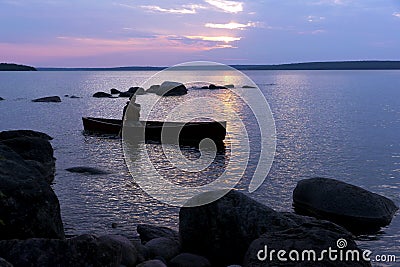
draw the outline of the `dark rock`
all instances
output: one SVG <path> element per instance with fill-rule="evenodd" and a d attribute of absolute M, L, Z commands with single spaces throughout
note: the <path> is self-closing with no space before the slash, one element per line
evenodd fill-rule
<path fill-rule="evenodd" d="M 232 84 L 228 84 L 228 85 L 223 86 L 226 88 L 232 88 L 236 87 Z"/>
<path fill-rule="evenodd" d="M 109 174 L 111 173 L 97 168 L 90 167 L 78 166 L 79 167 L 74 167 L 66 169 L 66 171 L 74 173 L 78 173 L 92 175 L 102 175 Z"/>
<path fill-rule="evenodd" d="M 144 92 L 144 89 L 140 87 L 133 87 L 129 88 L 128 92 L 135 94 L 141 93 Z"/>
<path fill-rule="evenodd" d="M 117 223 L 113 223 L 111 224 L 112 228 L 116 229 L 118 226 L 118 224 Z"/>
<path fill-rule="evenodd" d="M 69 97 L 72 99 L 77 99 L 81 98 L 81 97 L 73 95 Z"/>
<path fill-rule="evenodd" d="M 137 227 L 137 231 L 143 244 L 153 239 L 161 237 L 169 238 L 175 240 L 179 240 L 179 236 L 178 232 L 166 227 L 158 226 L 143 224 L 139 224 Z"/>
<path fill-rule="evenodd" d="M 26 160 L 35 161 L 39 162 L 41 165 L 29 163 L 31 166 L 35 166 L 41 172 L 48 183 L 50 183 L 54 180 L 55 166 L 55 161 L 53 149 L 49 141 L 40 137 L 17 137 L 10 139 L 3 140 L 0 142 L 9 147 L 17 153 Z"/>
<path fill-rule="evenodd" d="M 0 143 L 0 235 L 1 239 L 24 239 L 36 237 L 47 238 L 64 238 L 64 234 L 63 225 L 61 219 L 59 202 L 57 198 L 49 184 L 36 169 L 27 164 L 23 158 L 13 150 L 7 146 Z"/>
<path fill-rule="evenodd" d="M 381 227 L 388 225 L 391 221 L 398 208 L 390 199 L 368 191 L 359 187 L 342 182 L 337 180 L 324 178 L 314 178 L 299 181 L 293 193 L 293 204 L 297 213 L 324 219 L 329 220 L 343 226 L 354 233 L 366 233 L 378 231 Z"/>
<path fill-rule="evenodd" d="M 45 97 L 32 100 L 32 102 L 61 102 L 61 98 L 58 96 L 51 96 L 49 97 Z"/>
<path fill-rule="evenodd" d="M 118 94 L 122 92 L 114 88 L 113 88 L 110 90 L 111 94 Z"/>
<path fill-rule="evenodd" d="M 196 207 L 184 207 L 180 209 L 179 220 L 179 231 L 181 243 L 183 251 L 192 253 L 204 256 L 210 260 L 213 265 L 218 265 L 241 264 L 244 256 L 251 242 L 266 232 L 272 232 L 290 228 L 296 225 L 296 223 L 283 215 L 261 204 L 241 193 L 237 191 L 231 191 L 220 199 L 209 204 Z"/>
<path fill-rule="evenodd" d="M 13 267 L 13 265 L 2 258 L 0 258 L 0 267 Z"/>
<path fill-rule="evenodd" d="M 323 261 L 317 261 L 313 260 L 314 254 L 310 254 L 310 261 L 309 254 L 304 254 L 304 261 L 302 258 L 302 251 L 309 250 L 315 251 L 316 259 L 320 258 L 322 250 L 329 250 L 329 246 L 334 250 L 342 250 L 345 256 L 347 250 L 353 250 L 360 254 L 360 259 L 362 259 L 362 252 L 357 246 L 353 239 L 352 235 L 344 229 L 328 221 L 322 221 L 315 219 L 296 215 L 298 217 L 295 220 L 302 223 L 295 227 L 280 231 L 267 233 L 252 242 L 246 254 L 243 266 L 248 267 L 277 266 L 305 266 L 346 266 L 350 267 L 355 266 L 371 266 L 369 262 L 363 260 L 359 262 L 355 261 L 331 261 L 327 252 Z M 293 250 L 299 252 L 299 261 L 290 261 L 289 254 Z M 288 261 L 279 261 L 277 255 L 279 250 L 284 250 L 286 254 L 282 256 Z M 338 247 L 338 242 L 343 242 L 347 245 L 342 247 Z M 271 250 L 275 250 L 275 255 L 274 253 L 271 259 L 270 255 Z M 290 217 L 296 217 L 293 213 Z M 267 257 L 264 261 L 265 254 Z M 260 256 L 261 260 L 257 257 Z"/>
<path fill-rule="evenodd" d="M 201 87 L 201 89 L 209 89 L 209 87 L 208 86 L 205 86 Z"/>
<path fill-rule="evenodd" d="M 140 87 L 136 90 L 135 94 L 137 95 L 141 95 L 146 94 L 146 92 L 144 88 Z"/>
<path fill-rule="evenodd" d="M 119 97 L 124 97 L 128 98 L 133 96 L 135 94 L 131 92 L 121 92 L 119 95 Z"/>
<path fill-rule="evenodd" d="M 178 241 L 170 239 L 171 238 L 159 237 L 161 238 L 156 238 L 151 240 L 145 244 L 145 246 L 148 250 L 149 256 L 150 258 L 161 257 L 167 261 L 169 261 L 180 253 L 180 245 Z"/>
<path fill-rule="evenodd" d="M 93 94 L 93 97 L 98 98 L 108 98 L 112 97 L 112 95 L 104 92 L 95 92 L 97 93 Z"/>
<path fill-rule="evenodd" d="M 169 266 L 172 267 L 211 267 L 211 265 L 209 261 L 205 258 L 200 256 L 188 253 L 182 253 L 175 257 L 171 260 Z"/>
<path fill-rule="evenodd" d="M 155 93 L 159 91 L 160 87 L 160 85 L 153 85 L 148 89 L 145 91 L 148 93 Z"/>
<path fill-rule="evenodd" d="M 125 237 L 118 235 L 105 235 L 98 238 L 101 243 L 108 244 L 112 247 L 118 247 L 119 245 L 121 252 L 122 256 L 120 264 L 128 267 L 132 267 L 136 265 L 138 257 L 137 254 L 136 248 L 130 240 L 129 240 Z"/>
<path fill-rule="evenodd" d="M 122 263 L 122 250 L 120 244 L 102 240 L 102 239 L 92 235 L 83 235 L 77 237 L 65 240 L 43 239 L 14 240 L 0 241 L 0 256 L 7 260 L 15 266 L 77 266 L 114 266 L 119 267 Z"/>
<path fill-rule="evenodd" d="M 9 139 L 20 137 L 38 137 L 47 140 L 52 140 L 53 138 L 48 135 L 44 133 L 31 130 L 16 130 L 12 131 L 4 131 L 0 132 L 0 140 L 4 140 Z"/>
<path fill-rule="evenodd" d="M 147 248 L 142 244 L 140 240 L 133 240 L 132 244 L 133 243 L 136 249 L 137 253 L 137 262 L 140 263 L 145 261 L 149 259 L 149 253 Z"/>
<path fill-rule="evenodd" d="M 159 260 L 148 260 L 150 261 L 146 261 L 136 266 L 139 267 L 167 267 L 167 266 L 163 261 Z"/>
<path fill-rule="evenodd" d="M 208 88 L 208 89 L 212 90 L 221 89 L 227 89 L 227 87 L 214 85 L 215 84 L 210 84 Z"/>
<path fill-rule="evenodd" d="M 0 101 L 5 100 L 4 98 L 0 97 Z"/>
<path fill-rule="evenodd" d="M 181 83 L 177 82 L 166 81 L 161 84 L 161 86 L 154 92 L 158 95 L 163 96 L 179 96 L 187 94 L 187 90 L 188 91 L 185 85 Z"/>
<path fill-rule="evenodd" d="M 249 88 L 257 88 L 253 86 L 244 85 L 246 86 L 241 87 L 246 89 Z"/>

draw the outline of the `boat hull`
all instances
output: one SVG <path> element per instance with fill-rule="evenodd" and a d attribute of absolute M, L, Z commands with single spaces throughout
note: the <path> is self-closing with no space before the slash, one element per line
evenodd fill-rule
<path fill-rule="evenodd" d="M 174 142 L 178 140 L 178 136 L 180 142 L 188 142 L 192 141 L 197 142 L 207 138 L 211 139 L 216 142 L 221 142 L 225 139 L 226 133 L 226 122 L 217 122 L 213 121 L 207 122 L 191 122 L 187 123 L 154 121 L 141 121 L 134 125 L 126 125 L 122 131 L 122 120 L 87 117 L 82 117 L 85 132 L 90 133 L 113 135 L 117 135 L 122 133 L 124 137 L 142 138 L 147 141 L 166 142 Z"/>

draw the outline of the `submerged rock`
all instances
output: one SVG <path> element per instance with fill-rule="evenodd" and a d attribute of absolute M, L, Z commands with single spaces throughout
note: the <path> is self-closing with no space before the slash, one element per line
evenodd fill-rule
<path fill-rule="evenodd" d="M 137 227 L 137 231 L 140 236 L 142 243 L 146 243 L 151 240 L 157 238 L 162 237 L 169 238 L 175 240 L 179 240 L 179 236 L 178 232 L 166 227 L 150 225 L 146 224 L 139 224 Z"/>
<path fill-rule="evenodd" d="M 328 220 L 343 226 L 354 233 L 366 233 L 378 231 L 381 227 L 388 225 L 391 221 L 398 208 L 390 199 L 368 191 L 359 187 L 336 180 L 325 178 L 313 178 L 299 181 L 293 193 L 293 204 L 296 212 L 300 214 L 308 215 Z"/>
<path fill-rule="evenodd" d="M 253 86 L 245 85 L 241 87 L 245 89 L 255 88 L 257 87 Z"/>
<path fill-rule="evenodd" d="M 227 84 L 229 85 L 224 85 L 225 88 L 234 88 L 235 87 L 234 84 Z"/>
<path fill-rule="evenodd" d="M 112 95 L 104 92 L 95 92 L 97 93 L 93 94 L 93 97 L 98 98 L 108 98 L 112 97 Z"/>
<path fill-rule="evenodd" d="M 58 96 L 48 96 L 50 97 L 45 97 L 32 100 L 32 102 L 62 102 L 60 97 Z"/>
<path fill-rule="evenodd" d="M 136 262 L 132 257 L 128 262 L 124 260 L 124 245 L 118 242 L 111 242 L 107 239 L 97 237 L 93 235 L 84 235 L 65 240 L 43 239 L 16 240 L 0 241 L 0 257 L 2 257 L 15 266 L 105 266 L 119 266 L 124 264 L 126 266 L 135 266 Z"/>
<path fill-rule="evenodd" d="M 110 172 L 102 170 L 97 168 L 81 166 L 77 166 L 79 167 L 75 167 L 67 168 L 66 171 L 74 173 L 78 173 L 92 175 L 101 175 L 110 174 Z"/>
<path fill-rule="evenodd" d="M 5 100 L 4 98 L 0 97 L 0 101 Z"/>

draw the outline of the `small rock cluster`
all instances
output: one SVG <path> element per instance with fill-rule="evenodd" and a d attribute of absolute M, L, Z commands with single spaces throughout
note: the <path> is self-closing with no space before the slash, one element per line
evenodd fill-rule
<path fill-rule="evenodd" d="M 93 95 L 93 97 L 100 98 L 106 98 L 125 97 L 129 98 L 135 95 L 142 95 L 148 93 L 153 93 L 162 96 L 179 96 L 187 94 L 187 89 L 185 85 L 178 82 L 174 82 L 166 81 L 159 85 L 152 85 L 149 89 L 145 90 L 144 88 L 140 87 L 132 87 L 127 90 L 129 91 L 122 92 L 117 89 L 113 88 L 110 91 L 110 93 L 102 92 L 98 92 Z"/>

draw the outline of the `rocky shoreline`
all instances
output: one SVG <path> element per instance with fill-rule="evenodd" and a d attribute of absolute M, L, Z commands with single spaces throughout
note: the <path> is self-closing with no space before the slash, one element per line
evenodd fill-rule
<path fill-rule="evenodd" d="M 349 251 L 363 255 L 363 251 L 355 243 L 354 236 L 361 229 L 353 226 L 358 225 L 366 226 L 361 232 L 375 231 L 390 223 L 398 208 L 391 200 L 355 186 L 331 179 L 317 178 L 300 181 L 294 191 L 293 202 L 296 213 L 279 212 L 259 203 L 242 193 L 233 190 L 220 199 L 209 204 L 196 207 L 182 207 L 179 213 L 179 232 L 162 226 L 139 224 L 136 229 L 141 239 L 135 240 L 131 236 L 109 235 L 98 236 L 89 234 L 69 238 L 65 238 L 59 202 L 51 186 L 54 179 L 55 160 L 50 142 L 51 137 L 43 133 L 25 130 L 0 132 L 0 266 L 137 266 L 141 267 L 162 266 L 182 267 L 235 266 L 371 266 L 370 262 L 365 259 L 336 261 L 326 257 L 314 260 L 310 258 L 303 260 L 300 255 L 287 259 L 289 251 L 315 250 L 317 256 L 329 248 L 344 252 Z M 283 250 L 287 252 L 285 262 L 277 256 L 277 252 Z M 339 246 L 339 241 L 345 242 L 345 246 Z M 275 251 L 274 257 L 269 257 L 271 251 Z"/>

